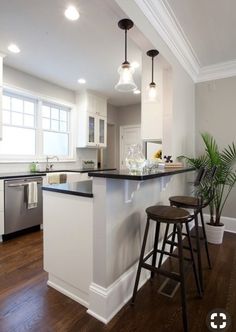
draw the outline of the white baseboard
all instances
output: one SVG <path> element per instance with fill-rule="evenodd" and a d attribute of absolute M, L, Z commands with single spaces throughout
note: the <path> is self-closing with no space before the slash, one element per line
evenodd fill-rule
<path fill-rule="evenodd" d="M 232 233 L 236 233 L 236 218 L 225 217 L 223 216 L 221 217 L 221 221 L 225 226 L 225 231 L 231 232 Z M 204 214 L 204 218 L 205 222 L 208 222 L 210 219 L 210 215 L 208 214 Z"/>
<path fill-rule="evenodd" d="M 104 288 L 94 283 L 90 285 L 89 305 L 89 309 L 86 311 L 92 316 L 106 324 L 110 321 L 131 298 L 133 293 L 134 281 L 136 276 L 137 268 L 137 264 L 135 264 L 111 285 L 107 288 Z M 150 272 L 146 270 L 142 270 L 140 278 L 139 287 L 140 289 L 150 277 Z"/>
<path fill-rule="evenodd" d="M 74 287 L 70 285 L 69 285 L 62 280 L 54 276 L 49 273 L 49 277 L 47 283 L 47 285 L 51 287 L 65 295 L 77 302 L 88 308 L 89 304 L 87 300 L 85 300 L 85 297 L 88 297 L 88 294 L 83 294 L 81 291 Z"/>

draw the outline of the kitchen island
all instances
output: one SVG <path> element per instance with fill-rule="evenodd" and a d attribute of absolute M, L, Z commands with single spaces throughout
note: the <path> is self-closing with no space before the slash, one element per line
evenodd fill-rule
<path fill-rule="evenodd" d="M 89 176 L 93 177 L 92 182 L 80 186 L 74 185 L 74 190 L 58 185 L 43 187 L 44 221 L 44 269 L 49 272 L 48 284 L 68 296 L 88 307 L 88 313 L 105 323 L 109 322 L 131 297 L 145 223 L 145 209 L 151 205 L 161 203 L 168 204 L 168 197 L 174 193 L 183 194 L 186 190 L 186 174 L 194 169 L 190 168 L 169 168 L 142 174 L 131 174 L 127 171 L 116 171 L 90 172 Z M 143 271 L 140 281 L 140 287 L 149 279 L 149 271 Z M 150 236 L 147 249 L 151 250 L 152 238 L 152 231 Z"/>

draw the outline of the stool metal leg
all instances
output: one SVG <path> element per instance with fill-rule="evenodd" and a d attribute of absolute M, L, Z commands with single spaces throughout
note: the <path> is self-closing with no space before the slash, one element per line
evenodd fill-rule
<path fill-rule="evenodd" d="M 201 220 L 203 235 L 205 244 L 205 248 L 207 256 L 208 263 L 209 269 L 213 269 L 212 268 L 209 252 L 207 239 L 206 234 L 204 221 L 202 209 L 201 208 L 200 213 Z"/>
<path fill-rule="evenodd" d="M 175 242 L 176 230 L 176 226 L 174 223 L 172 236 L 171 241 L 172 243 Z M 174 244 L 171 244 L 170 251 L 170 253 L 173 253 L 174 248 Z"/>
<path fill-rule="evenodd" d="M 135 300 L 138 287 L 140 276 L 142 265 L 144 257 L 146 244 L 148 235 L 149 227 L 150 223 L 150 219 L 148 217 L 147 220 L 144 235 L 143 240 L 140 257 L 139 259 L 138 268 L 136 276 L 135 282 L 132 299 L 131 302 L 133 304 Z"/>
<path fill-rule="evenodd" d="M 181 292 L 182 310 L 183 324 L 184 328 L 184 332 L 188 332 L 188 323 L 187 314 L 186 295 L 185 279 L 184 270 L 184 262 L 183 249 L 182 232 L 181 225 L 179 224 L 177 224 L 177 228 L 178 244 L 178 249 L 179 263 L 179 267 L 181 282 Z"/>
<path fill-rule="evenodd" d="M 159 238 L 160 224 L 159 222 L 156 222 L 156 229 L 155 234 L 154 247 L 153 249 L 154 251 L 152 259 L 152 266 L 155 267 L 156 265 L 156 260 L 158 245 Z M 151 275 L 151 280 L 154 276 L 155 274 L 152 270 Z"/>
<path fill-rule="evenodd" d="M 197 272 L 194 256 L 193 252 L 193 248 L 192 244 L 190 231 L 189 228 L 188 222 L 186 222 L 185 225 L 187 233 L 187 238 L 190 250 L 190 254 L 193 266 L 193 270 L 196 284 L 198 292 L 200 297 L 202 297 L 202 294 L 201 289 Z"/>
<path fill-rule="evenodd" d="M 198 272 L 200 284 L 202 292 L 203 292 L 203 281 L 202 270 L 201 253 L 200 239 L 199 234 L 198 216 L 198 212 L 196 211 L 194 212 L 195 216 L 194 220 L 195 222 L 196 240 L 197 257 L 198 263 Z"/>
<path fill-rule="evenodd" d="M 169 224 L 167 224 L 166 227 L 165 234 L 163 240 L 161 252 L 159 260 L 158 267 L 159 268 L 161 267 L 164 254 L 166 243 L 168 235 L 169 228 Z"/>

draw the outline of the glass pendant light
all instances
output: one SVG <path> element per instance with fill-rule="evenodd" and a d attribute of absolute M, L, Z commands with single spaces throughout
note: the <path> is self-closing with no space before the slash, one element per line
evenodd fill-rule
<path fill-rule="evenodd" d="M 118 69 L 118 72 L 120 76 L 119 80 L 120 81 L 116 84 L 115 89 L 121 92 L 128 92 L 133 91 L 137 89 L 137 87 L 133 79 L 134 68 L 133 68 L 127 60 L 127 31 L 132 28 L 134 24 L 133 23 L 130 19 L 123 19 L 118 22 L 119 29 L 125 30 L 125 60 L 122 64 Z"/>
<path fill-rule="evenodd" d="M 151 50 L 149 50 L 146 54 L 152 58 L 152 80 L 150 84 L 149 83 L 148 94 L 148 99 L 153 102 L 157 100 L 157 87 L 155 82 L 154 81 L 154 58 L 160 53 L 155 49 Z"/>

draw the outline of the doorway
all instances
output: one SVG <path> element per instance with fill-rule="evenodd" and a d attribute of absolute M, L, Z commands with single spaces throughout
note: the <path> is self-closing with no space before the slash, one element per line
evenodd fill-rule
<path fill-rule="evenodd" d="M 102 163 L 104 168 L 116 168 L 117 163 L 116 162 L 117 158 L 116 157 L 117 153 L 116 144 L 117 141 L 116 136 L 116 126 L 113 124 L 107 124 L 107 148 L 105 149 L 103 149 L 103 161 Z"/>
<path fill-rule="evenodd" d="M 130 145 L 137 144 L 141 144 L 142 146 L 141 133 L 141 126 L 139 125 L 134 125 L 130 126 L 121 126 L 120 129 L 120 168 L 122 169 L 126 168 L 125 161 Z"/>

